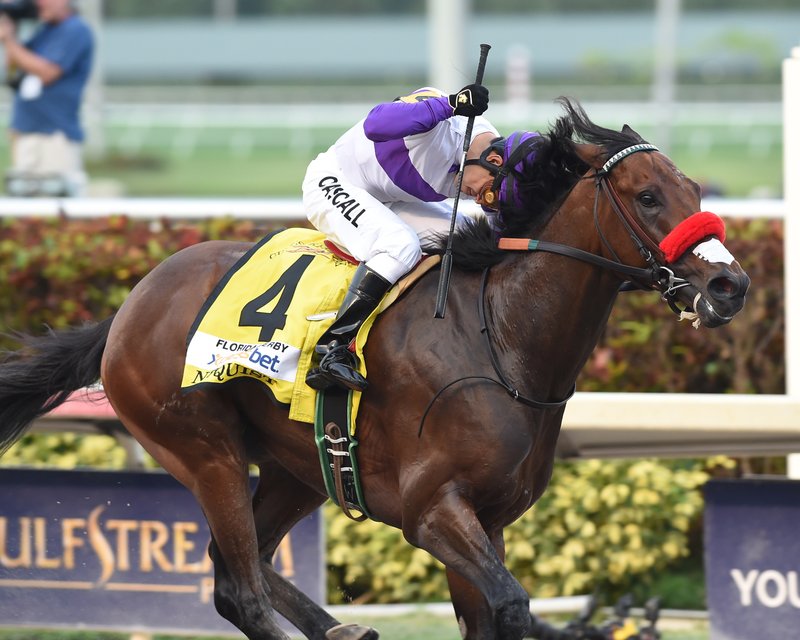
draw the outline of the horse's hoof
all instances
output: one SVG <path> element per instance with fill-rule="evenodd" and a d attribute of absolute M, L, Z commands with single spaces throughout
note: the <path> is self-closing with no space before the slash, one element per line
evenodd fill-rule
<path fill-rule="evenodd" d="M 379 635 L 375 629 L 361 625 L 351 623 L 347 624 L 341 624 L 333 627 L 326 632 L 325 637 L 328 640 L 378 640 Z"/>

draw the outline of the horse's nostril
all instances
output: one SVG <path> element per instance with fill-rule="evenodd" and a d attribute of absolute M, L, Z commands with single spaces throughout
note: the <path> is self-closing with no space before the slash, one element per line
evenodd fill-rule
<path fill-rule="evenodd" d="M 726 298 L 731 297 L 735 288 L 734 283 L 729 278 L 722 277 L 711 280 L 708 287 L 710 294 L 716 298 Z"/>
<path fill-rule="evenodd" d="M 725 300 L 740 296 L 744 294 L 748 285 L 739 278 L 724 276 L 719 276 L 710 281 L 707 288 L 710 295 L 717 300 Z"/>

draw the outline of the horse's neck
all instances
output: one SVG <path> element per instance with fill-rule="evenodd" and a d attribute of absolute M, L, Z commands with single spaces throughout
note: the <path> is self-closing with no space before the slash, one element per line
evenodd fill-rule
<path fill-rule="evenodd" d="M 619 283 L 614 275 L 581 261 L 542 252 L 535 255 L 521 253 L 495 268 L 492 277 L 493 285 L 487 291 L 492 324 L 498 328 L 492 332 L 499 335 L 498 348 L 509 367 L 520 368 L 519 374 L 528 373 L 536 387 L 550 391 L 551 397 L 562 396 L 568 392 L 595 346 L 608 319 Z M 579 207 L 569 210 L 567 202 L 537 238 L 576 247 L 596 254 L 600 252 L 599 241 L 594 233 L 590 207 Z M 587 229 L 583 239 L 576 229 Z"/>

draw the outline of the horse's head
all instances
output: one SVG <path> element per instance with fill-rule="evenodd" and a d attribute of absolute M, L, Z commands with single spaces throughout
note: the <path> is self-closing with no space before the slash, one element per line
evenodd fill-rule
<path fill-rule="evenodd" d="M 626 125 L 620 132 L 594 124 L 579 105 L 563 97 L 559 100 L 567 112 L 544 135 L 515 131 L 503 144 L 504 171 L 497 171 L 492 187 L 499 209 L 491 230 L 488 225 L 464 225 L 453 248 L 456 263 L 467 269 L 485 268 L 503 260 L 508 250 L 546 251 L 589 262 L 647 288 L 659 289 L 673 310 L 710 328 L 728 323 L 743 306 L 750 279 L 724 245 L 725 225 L 717 215 L 701 211 L 700 187 L 676 168 L 670 160 Z M 593 217 L 579 230 L 574 228 L 579 210 Z M 522 150 L 521 158 L 512 155 Z M 546 239 L 529 239 L 538 235 Z"/>
<path fill-rule="evenodd" d="M 594 208 L 595 222 L 605 256 L 614 261 L 629 265 L 641 265 L 652 274 L 652 281 L 643 283 L 658 289 L 677 313 L 676 303 L 683 302 L 691 316 L 708 328 L 728 323 L 743 306 L 750 279 L 723 243 L 725 239 L 725 223 L 715 214 L 700 211 L 701 191 L 699 185 L 679 171 L 669 158 L 641 139 L 633 130 L 626 126 L 621 133 L 630 137 L 630 144 L 611 156 L 603 144 L 576 144 L 575 149 L 579 157 L 591 167 L 585 178 L 595 180 L 596 190 Z"/>

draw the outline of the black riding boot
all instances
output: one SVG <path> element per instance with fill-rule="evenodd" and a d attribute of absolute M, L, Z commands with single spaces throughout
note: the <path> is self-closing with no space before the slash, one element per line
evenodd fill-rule
<path fill-rule="evenodd" d="M 357 359 L 354 353 L 349 350 L 349 345 L 366 319 L 378 305 L 392 284 L 362 263 L 358 267 L 333 324 L 323 335 L 315 348 L 315 353 L 321 356 L 318 366 L 310 370 L 306 377 L 306 383 L 314 389 L 323 390 L 335 384 L 352 390 L 363 391 L 367 386 L 367 381 L 357 370 Z"/>

